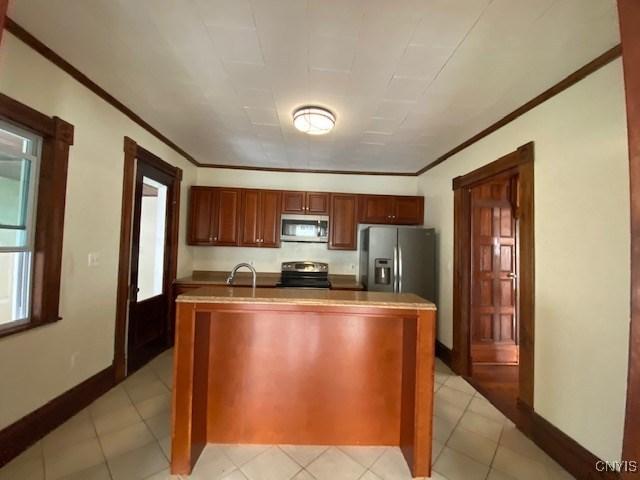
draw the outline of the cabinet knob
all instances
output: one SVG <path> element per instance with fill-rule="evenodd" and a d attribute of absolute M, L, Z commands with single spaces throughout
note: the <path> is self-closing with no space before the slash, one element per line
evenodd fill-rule
<path fill-rule="evenodd" d="M 214 236 L 214 241 L 217 241 L 218 240 L 217 235 L 215 238 Z"/>

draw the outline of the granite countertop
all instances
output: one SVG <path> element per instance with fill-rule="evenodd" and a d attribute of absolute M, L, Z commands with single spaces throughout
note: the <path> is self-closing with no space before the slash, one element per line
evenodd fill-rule
<path fill-rule="evenodd" d="M 414 294 L 407 293 L 397 294 L 393 293 L 343 290 L 309 289 L 283 289 L 216 286 L 209 285 L 178 295 L 176 302 L 181 303 L 223 303 L 246 304 L 271 304 L 321 306 L 341 306 L 372 307 L 421 310 L 436 310 L 436 305 Z"/>
<path fill-rule="evenodd" d="M 191 276 L 179 278 L 175 282 L 176 285 L 184 286 L 201 285 L 226 285 L 226 278 L 230 272 L 214 271 L 194 271 Z M 335 275 L 329 274 L 329 280 L 334 290 L 364 290 L 363 285 L 356 279 L 355 275 Z M 257 273 L 256 282 L 256 287 L 275 287 L 280 280 L 280 272 L 270 272 L 268 273 Z M 234 280 L 234 286 L 241 286 L 250 287 L 252 283 L 252 274 L 247 271 L 238 271 Z"/>

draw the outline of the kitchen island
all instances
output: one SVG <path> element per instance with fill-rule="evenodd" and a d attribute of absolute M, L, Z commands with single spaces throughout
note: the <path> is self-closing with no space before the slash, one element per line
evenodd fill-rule
<path fill-rule="evenodd" d="M 434 366 L 435 305 L 415 295 L 374 292 L 205 286 L 178 296 L 174 372 L 171 472 L 175 474 L 189 474 L 206 443 L 253 444 L 395 445 L 400 447 L 414 477 L 430 476 Z"/>

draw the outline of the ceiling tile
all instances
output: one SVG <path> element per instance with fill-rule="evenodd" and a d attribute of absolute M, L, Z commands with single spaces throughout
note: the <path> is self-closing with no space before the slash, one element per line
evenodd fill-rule
<path fill-rule="evenodd" d="M 172 0 L 33 0 L 10 3 L 12 18 L 181 147 L 195 155 L 198 161 L 226 164 L 379 170 L 415 171 L 542 92 L 619 42 L 616 0 L 194 0 L 179 2 Z M 292 128 L 292 111 L 305 104 L 319 104 L 337 113 L 336 127 L 329 135 L 313 139 Z"/>

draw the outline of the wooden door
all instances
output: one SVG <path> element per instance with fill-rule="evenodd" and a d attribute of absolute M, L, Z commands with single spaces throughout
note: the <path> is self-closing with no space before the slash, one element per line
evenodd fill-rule
<path fill-rule="evenodd" d="M 301 191 L 283 191 L 282 194 L 282 212 L 285 213 L 304 214 L 306 211 L 306 193 Z"/>
<path fill-rule="evenodd" d="M 423 224 L 423 220 L 424 212 L 423 208 L 424 202 L 424 197 L 396 196 L 393 200 L 393 223 L 400 225 L 419 225 Z"/>
<path fill-rule="evenodd" d="M 393 223 L 393 197 L 382 195 L 359 195 L 359 207 L 360 223 L 377 224 L 389 224 Z"/>
<path fill-rule="evenodd" d="M 346 250 L 357 250 L 357 195 L 341 194 L 331 194 L 330 199 L 330 219 L 329 234 L 330 238 L 329 249 Z"/>
<path fill-rule="evenodd" d="M 189 208 L 188 244 L 192 245 L 207 245 L 213 243 L 214 197 L 214 190 L 207 187 L 191 187 L 190 191 Z"/>
<path fill-rule="evenodd" d="M 215 196 L 215 226 L 213 234 L 214 238 L 213 245 L 222 245 L 233 246 L 239 244 L 239 226 L 241 194 L 239 189 L 217 188 Z"/>
<path fill-rule="evenodd" d="M 519 359 L 517 305 L 516 257 L 517 253 L 517 224 L 513 214 L 512 187 L 515 188 L 515 177 L 502 176 L 491 179 L 482 184 L 471 189 L 471 317 L 471 363 L 517 364 Z"/>
<path fill-rule="evenodd" d="M 240 222 L 240 245 L 245 246 L 259 246 L 260 238 L 261 217 L 260 206 L 260 200 L 261 192 L 258 190 L 242 190 Z"/>
<path fill-rule="evenodd" d="M 329 193 L 325 192 L 306 192 L 306 213 L 313 215 L 329 215 Z"/>
<path fill-rule="evenodd" d="M 260 204 L 261 216 L 260 243 L 260 247 L 276 247 L 280 246 L 280 227 L 281 193 L 277 191 L 273 191 L 263 190 L 261 194 Z"/>
<path fill-rule="evenodd" d="M 173 197 L 174 177 L 138 158 L 137 166 L 132 229 L 132 242 L 130 276 L 130 287 L 127 335 L 127 368 L 130 373 L 137 369 L 167 347 L 167 333 L 169 329 L 170 313 L 171 280 L 168 275 L 171 256 L 171 228 L 175 212 L 171 201 Z"/>

